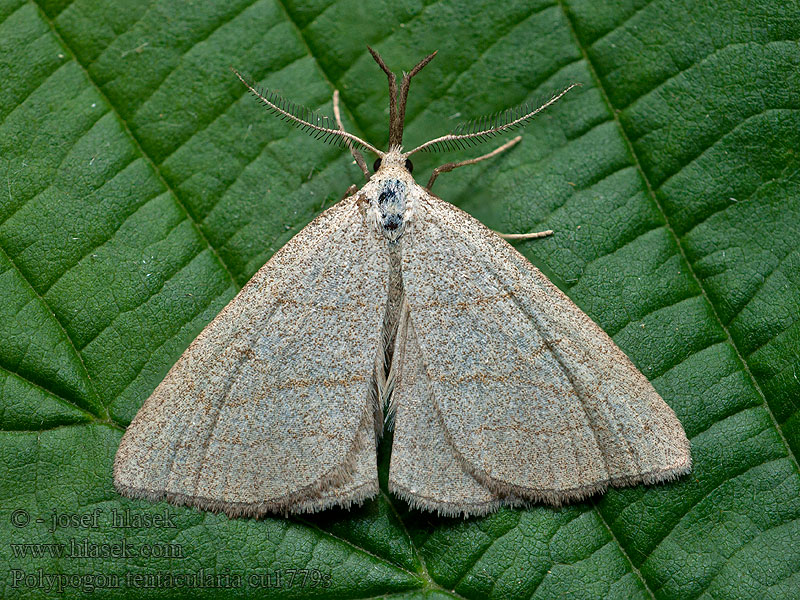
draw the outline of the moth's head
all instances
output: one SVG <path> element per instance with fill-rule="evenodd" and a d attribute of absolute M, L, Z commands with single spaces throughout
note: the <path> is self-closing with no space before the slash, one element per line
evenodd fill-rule
<path fill-rule="evenodd" d="M 374 173 L 386 176 L 394 176 L 406 177 L 411 175 L 413 171 L 413 165 L 410 159 L 402 152 L 400 147 L 393 147 L 374 161 L 373 166 Z"/>

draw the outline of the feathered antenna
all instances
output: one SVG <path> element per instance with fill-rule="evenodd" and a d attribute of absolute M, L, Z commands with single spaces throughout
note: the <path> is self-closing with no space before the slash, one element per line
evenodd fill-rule
<path fill-rule="evenodd" d="M 309 133 L 317 139 L 344 146 L 348 140 L 355 145 L 372 152 L 383 158 L 384 153 L 365 141 L 352 134 L 342 130 L 329 118 L 312 111 L 306 107 L 300 106 L 288 101 L 273 91 L 266 89 L 262 90 L 258 89 L 240 74 L 236 69 L 232 68 L 233 72 L 256 97 L 267 106 L 270 111 L 282 119 L 287 120 L 304 131 Z"/>
<path fill-rule="evenodd" d="M 573 88 L 581 84 L 575 83 L 553 96 L 549 101 L 535 108 L 530 105 L 508 109 L 502 112 L 472 120 L 458 125 L 453 133 L 431 140 L 404 154 L 406 158 L 417 151 L 454 150 L 472 146 L 492 138 L 503 132 L 512 130 L 525 124 L 537 114 L 552 105 Z"/>

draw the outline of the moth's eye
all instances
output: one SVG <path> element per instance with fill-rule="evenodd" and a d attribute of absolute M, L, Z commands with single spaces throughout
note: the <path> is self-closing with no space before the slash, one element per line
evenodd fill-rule
<path fill-rule="evenodd" d="M 380 157 L 376 159 L 373 165 L 373 171 L 376 172 L 377 172 L 381 165 L 382 160 L 381 159 Z"/>
<path fill-rule="evenodd" d="M 413 163 L 408 159 L 406 159 L 405 163 L 405 167 L 406 169 L 409 173 L 413 173 Z"/>

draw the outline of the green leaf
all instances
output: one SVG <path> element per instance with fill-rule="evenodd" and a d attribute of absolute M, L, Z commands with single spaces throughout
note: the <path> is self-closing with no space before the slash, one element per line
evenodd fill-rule
<path fill-rule="evenodd" d="M 0 0 L 0 519 L 3 598 L 151 595 L 155 597 L 486 598 L 790 598 L 800 591 L 800 160 L 800 5 L 796 2 L 721 0 L 714 2 L 467 1 L 363 3 L 359 0 L 201 3 Z M 438 57 L 413 81 L 407 113 L 407 146 L 449 131 L 457 122 L 544 97 L 576 81 L 583 84 L 527 127 L 522 144 L 496 159 L 440 177 L 435 191 L 500 231 L 556 230 L 552 238 L 517 245 L 614 338 L 677 412 L 692 442 L 695 471 L 674 484 L 618 490 L 563 509 L 502 510 L 486 518 L 461 520 L 415 511 L 387 493 L 351 511 L 331 510 L 306 518 L 235 519 L 117 496 L 110 469 L 123 429 L 189 343 L 272 253 L 362 176 L 344 150 L 320 144 L 266 113 L 227 69 L 231 64 L 295 101 L 330 115 L 333 88 L 341 90 L 346 126 L 380 146 L 388 139 L 386 81 L 365 50 L 369 43 L 399 72 L 437 48 Z M 415 160 L 421 182 L 437 163 L 477 154 L 476 150 Z M 390 439 L 379 452 L 384 490 Z M 150 520 L 122 529 L 122 517 Z"/>

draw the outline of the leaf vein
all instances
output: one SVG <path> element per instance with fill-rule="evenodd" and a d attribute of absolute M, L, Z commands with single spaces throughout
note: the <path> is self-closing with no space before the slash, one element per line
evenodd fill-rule
<path fill-rule="evenodd" d="M 53 20 L 48 17 L 37 3 L 40 16 L 49 26 L 53 34 L 64 47 L 70 49 L 76 63 L 84 73 L 88 81 L 119 121 L 134 147 L 141 155 L 153 171 L 160 183 L 175 201 L 178 206 L 184 211 L 198 235 L 211 252 L 225 273 L 230 279 L 234 286 L 238 289 L 236 280 L 229 268 L 217 251 L 210 243 L 199 224 L 163 175 L 160 169 L 151 156 L 147 153 L 142 144 L 115 106 L 105 94 L 101 87 L 88 70 L 78 59 L 76 54 L 72 50 L 70 46 L 61 35 Z"/>

